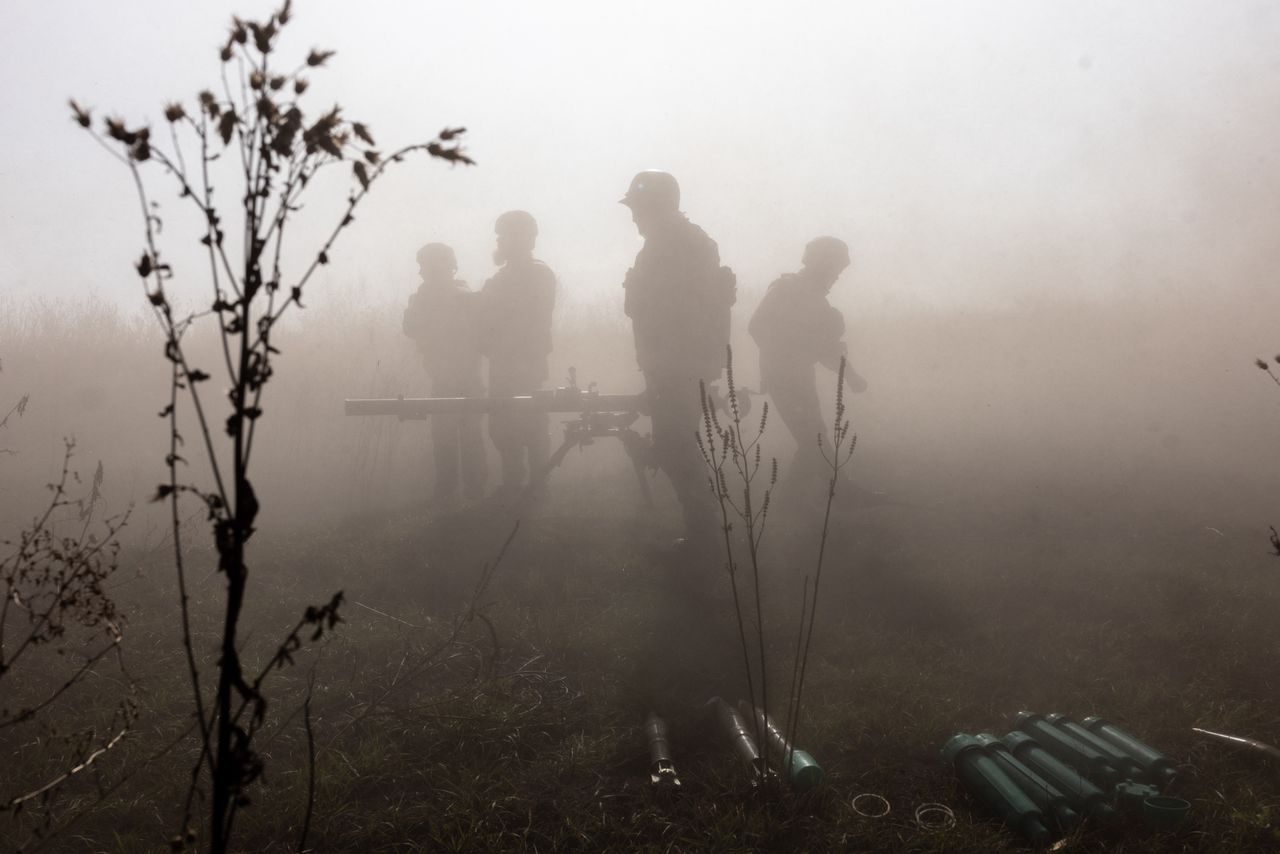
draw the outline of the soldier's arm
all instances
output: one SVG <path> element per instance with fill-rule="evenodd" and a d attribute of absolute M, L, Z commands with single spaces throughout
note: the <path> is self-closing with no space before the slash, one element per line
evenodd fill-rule
<path fill-rule="evenodd" d="M 836 347 L 832 348 L 822 357 L 821 362 L 824 366 L 834 371 L 839 371 L 841 358 L 846 360 L 844 377 L 845 383 L 851 392 L 856 394 L 864 392 L 867 388 L 867 381 L 859 374 L 853 368 L 847 361 L 847 344 L 841 340 Z"/>
<path fill-rule="evenodd" d="M 624 313 L 629 318 L 634 316 L 633 312 L 635 307 L 636 291 L 637 286 L 636 282 L 637 278 L 636 272 L 634 267 L 628 269 L 623 282 L 624 296 Z"/>
<path fill-rule="evenodd" d="M 493 278 L 485 282 L 483 286 L 472 294 L 471 301 L 471 314 L 473 321 L 475 333 L 476 347 L 483 355 L 487 356 L 491 354 L 495 329 L 495 291 L 491 285 Z"/>
<path fill-rule="evenodd" d="M 417 333 L 418 321 L 417 312 L 418 294 L 415 293 L 411 295 L 407 306 L 403 313 L 402 322 L 402 330 L 405 335 L 411 338 L 417 338 Z"/>
<path fill-rule="evenodd" d="M 558 280 L 554 273 L 549 267 L 542 266 L 543 275 L 538 288 L 539 304 L 539 309 L 549 317 L 555 307 L 558 287 Z"/>
<path fill-rule="evenodd" d="M 748 333 L 761 349 L 783 345 L 786 337 L 786 323 L 782 316 L 784 307 L 782 304 L 783 296 L 776 280 L 767 290 L 761 302 L 752 315 L 748 325 Z"/>
<path fill-rule="evenodd" d="M 867 389 L 867 382 L 847 361 L 847 344 L 843 339 L 846 327 L 842 313 L 833 307 L 829 307 L 829 311 L 823 320 L 823 334 L 827 341 L 821 361 L 827 367 L 834 371 L 838 371 L 842 359 L 846 360 L 845 369 L 845 383 L 852 393 L 861 393 Z"/>
<path fill-rule="evenodd" d="M 847 345 L 844 340 L 845 324 L 842 313 L 823 299 L 810 304 L 811 317 L 810 326 L 810 333 L 814 338 L 814 343 L 817 347 L 820 363 L 833 370 L 838 370 L 840 361 L 847 353 Z"/>
<path fill-rule="evenodd" d="M 535 322 L 540 323 L 545 353 L 550 354 L 554 348 L 552 337 L 553 314 L 556 301 L 558 282 L 556 277 L 549 267 L 543 266 L 544 275 L 538 289 L 538 303 L 537 307 L 538 315 Z"/>

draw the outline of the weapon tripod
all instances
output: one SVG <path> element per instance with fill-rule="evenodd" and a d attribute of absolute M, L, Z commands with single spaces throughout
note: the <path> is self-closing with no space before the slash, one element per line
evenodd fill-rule
<path fill-rule="evenodd" d="M 639 411 L 618 412 L 584 411 L 577 419 L 564 422 L 564 438 L 560 446 L 551 456 L 541 472 L 531 478 L 523 493 L 523 498 L 530 499 L 544 488 L 551 475 L 563 462 L 571 449 L 593 445 L 598 438 L 615 438 L 619 440 L 631 461 L 641 493 L 646 505 L 652 509 L 654 504 L 645 469 L 654 468 L 651 451 L 651 441 L 634 430 L 632 426 L 640 417 Z"/>

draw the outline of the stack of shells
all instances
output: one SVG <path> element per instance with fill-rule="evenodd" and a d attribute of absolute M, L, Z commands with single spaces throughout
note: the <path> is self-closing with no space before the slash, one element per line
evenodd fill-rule
<path fill-rule="evenodd" d="M 1063 714 L 1040 715 L 1023 711 L 1014 718 L 1014 730 L 1001 738 L 987 733 L 954 735 L 942 748 L 943 762 L 954 768 L 965 788 L 1035 845 L 1046 845 L 1055 837 L 1071 833 L 1086 817 L 1102 824 L 1114 823 L 1125 812 L 1138 815 L 1153 830 L 1173 830 L 1184 820 L 1191 805 L 1187 801 L 1165 795 L 1176 779 L 1178 769 L 1171 759 L 1109 721 L 1095 716 L 1077 722 Z"/>

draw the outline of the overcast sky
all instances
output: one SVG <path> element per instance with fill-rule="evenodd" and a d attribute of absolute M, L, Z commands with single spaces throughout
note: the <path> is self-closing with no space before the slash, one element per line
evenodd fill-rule
<path fill-rule="evenodd" d="M 635 170 L 662 167 L 680 178 L 686 212 L 710 233 L 746 288 L 760 287 L 796 263 L 805 240 L 827 232 L 849 240 L 857 262 L 852 282 L 865 306 L 987 305 L 1055 289 L 1091 295 L 1261 287 L 1280 259 L 1275 236 L 1279 223 L 1280 3 L 1238 2 L 1028 2 L 420 2 L 300 0 L 281 48 L 300 57 L 313 45 L 338 50 L 329 70 L 313 75 L 313 108 L 336 101 L 370 125 L 382 148 L 427 138 L 446 125 L 466 125 L 476 169 L 424 162 L 407 165 L 378 189 L 326 272 L 330 286 L 364 285 L 374 298 L 406 293 L 415 285 L 414 251 L 423 242 L 440 239 L 457 247 L 464 277 L 477 283 L 490 273 L 492 219 L 506 208 L 526 208 L 542 223 L 541 256 L 558 271 L 567 298 L 620 300 L 619 283 L 639 244 L 626 210 L 616 203 Z M 66 99 L 161 126 L 161 106 L 217 82 L 217 51 L 231 13 L 263 18 L 276 4 L 129 0 L 4 0 L 0 13 L 0 115 L 5 116 L 0 179 L 0 287 L 9 294 L 74 297 L 90 289 L 127 305 L 140 298 L 130 264 L 141 248 L 138 216 L 127 174 L 70 121 Z M 197 229 L 174 226 L 165 235 L 179 274 L 203 288 L 198 263 L 187 263 Z M 166 210 L 177 206 L 158 169 L 151 175 Z M 341 199 L 345 186 L 317 187 Z"/>

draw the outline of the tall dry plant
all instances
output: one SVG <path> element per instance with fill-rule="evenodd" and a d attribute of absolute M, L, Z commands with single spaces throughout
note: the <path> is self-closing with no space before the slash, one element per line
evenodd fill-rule
<path fill-rule="evenodd" d="M 704 429 L 695 436 L 720 510 L 722 539 L 750 701 L 767 716 L 769 707 L 764 610 L 762 605 L 760 552 L 773 490 L 778 478 L 778 461 L 772 457 L 767 473 L 768 483 L 761 491 L 758 484 L 763 463 L 762 442 L 768 421 L 769 407 L 764 403 L 758 425 L 753 433 L 745 418 L 734 376 L 732 349 L 727 347 L 727 409 L 723 424 L 714 399 L 708 391 L 705 382 L 699 382 Z M 740 523 L 746 538 L 747 566 L 750 571 L 750 590 L 742 590 L 739 582 L 740 558 L 734 542 L 733 530 Z M 760 778 L 762 782 L 769 776 L 768 752 L 761 723 L 753 717 L 757 741 L 761 748 Z M 742 599 L 749 592 L 754 608 L 755 652 L 749 641 Z"/>
<path fill-rule="evenodd" d="M 847 415 L 844 393 L 847 361 L 842 355 L 837 373 L 834 420 L 829 448 L 821 433 L 815 438 L 829 471 L 823 518 L 814 573 L 804 577 L 802 587 L 802 604 L 799 631 L 792 671 L 792 680 L 785 726 L 790 751 L 794 751 L 801 712 L 805 678 L 811 649 L 833 506 L 843 471 L 850 462 L 857 443 L 857 435 L 851 433 L 851 422 Z M 784 768 L 791 768 L 792 755 L 784 757 Z"/>
<path fill-rule="evenodd" d="M 4 428 L 8 425 L 10 418 L 15 417 L 22 418 L 24 415 L 29 402 L 29 394 L 23 394 L 19 399 L 0 419 L 0 429 Z M 0 455 L 12 455 L 16 453 L 13 449 L 7 448 L 0 448 Z"/>
<path fill-rule="evenodd" d="M 763 714 L 752 716 L 762 760 L 758 772 L 761 784 L 769 778 L 769 753 L 764 724 L 769 718 L 770 702 L 766 634 L 767 610 L 761 583 L 762 564 L 761 551 L 779 472 L 777 458 L 770 458 L 766 468 L 763 444 L 769 421 L 769 406 L 764 403 L 758 423 L 748 421 L 734 377 L 731 347 L 727 352 L 727 405 L 723 422 L 715 400 L 704 383 L 700 385 L 703 427 L 696 439 L 720 510 L 722 540 L 743 661 L 744 676 L 751 703 Z M 804 684 L 811 649 L 832 510 L 840 481 L 856 444 L 847 416 L 844 394 L 847 361 L 842 357 L 838 372 L 834 426 L 829 441 L 820 434 L 814 438 L 830 470 L 815 569 L 802 580 L 800 617 L 787 697 L 783 730 L 793 750 L 801 713 Z M 734 528 L 739 528 L 745 541 L 745 564 L 740 556 L 743 547 L 735 545 Z M 739 581 L 740 569 L 749 569 L 749 586 Z M 792 756 L 783 756 L 783 771 L 791 768 Z"/>
<path fill-rule="evenodd" d="M 221 86 L 200 92 L 192 104 L 172 103 L 164 108 L 169 146 L 163 147 L 148 128 L 110 117 L 96 127 L 88 110 L 71 101 L 74 119 L 131 173 L 143 219 L 145 243 L 136 267 L 165 340 L 164 354 L 171 366 L 169 396 L 159 415 L 169 421 L 168 481 L 159 485 L 154 499 L 170 502 L 182 637 L 202 747 L 182 809 L 181 830 L 170 842 L 178 851 L 198 838 L 192 813 L 196 792 L 207 786 L 209 849 L 217 854 L 228 850 L 238 809 L 250 804 L 250 787 L 263 773 L 263 759 L 253 746 L 268 711 L 264 685 L 271 671 L 290 662 L 306 634 L 314 641 L 338 623 L 342 592 L 306 610 L 263 665 L 253 670 L 241 657 L 240 617 L 250 589 L 247 548 L 260 507 L 253 486 L 251 464 L 257 425 L 264 415 L 264 391 L 274 372 L 273 330 L 291 307 L 301 308 L 305 288 L 354 217 L 355 209 L 389 166 L 417 152 L 453 163 L 471 163 L 457 141 L 464 129 L 445 129 L 434 139 L 381 155 L 366 124 L 346 119 L 341 106 L 308 115 L 302 101 L 312 71 L 324 66 L 334 51 L 314 49 L 299 62 L 278 61 L 278 37 L 292 19 L 289 0 L 265 21 L 233 20 L 221 52 Z M 206 510 L 225 587 L 214 684 L 207 685 L 193 647 L 179 508 L 182 498 L 194 498 Z M 142 174 L 157 164 L 199 218 L 207 261 L 209 308 L 181 316 L 166 290 L 175 273 L 158 248 L 162 222 Z M 286 236 L 310 181 L 322 170 L 349 162 L 354 182 L 343 213 L 318 248 L 286 249 Z M 226 392 L 222 407 L 200 392 L 213 374 L 189 361 L 183 339 L 195 324 L 208 320 L 218 327 Z M 186 444 L 179 428 L 179 410 L 188 406 L 198 428 L 196 445 L 212 471 L 212 483 L 196 484 L 186 474 Z M 224 154 L 234 158 L 236 189 L 217 198 L 235 200 L 233 211 L 215 203 L 213 177 Z M 285 273 L 286 258 L 301 258 L 300 272 Z M 228 436 L 230 450 L 213 441 L 218 428 Z M 304 821 L 299 847 L 304 846 L 309 822 Z"/>
<path fill-rule="evenodd" d="M 0 785 L 0 810 L 15 818 L 34 809 L 40 814 L 27 825 L 35 839 L 47 837 L 54 823 L 53 796 L 64 784 L 86 771 L 122 741 L 137 717 L 134 687 L 121 654 L 124 620 L 107 584 L 118 569 L 119 535 L 128 520 L 127 512 L 98 521 L 104 467 L 99 463 L 85 497 L 74 497 L 73 486 L 82 482 L 71 466 L 75 442 L 66 439 L 60 476 L 47 486 L 51 496 L 43 509 L 11 539 L 0 540 L 0 719 L 0 736 L 20 738 L 28 747 L 41 744 L 47 778 L 33 781 L 26 775 L 5 772 L 0 780 L 20 787 L 16 792 Z M 106 677 L 99 665 L 110 660 L 121 676 L 104 680 L 121 687 L 123 694 L 113 705 L 100 695 L 88 701 L 84 694 L 91 677 Z"/>
<path fill-rule="evenodd" d="M 1261 357 L 1255 360 L 1255 366 L 1264 371 L 1276 386 L 1280 387 L 1280 377 L 1267 361 Z M 1269 539 L 1273 552 L 1276 556 L 1280 556 L 1280 533 L 1275 526 L 1270 526 Z M 1276 355 L 1275 360 L 1276 364 L 1280 366 L 1280 355 Z"/>

